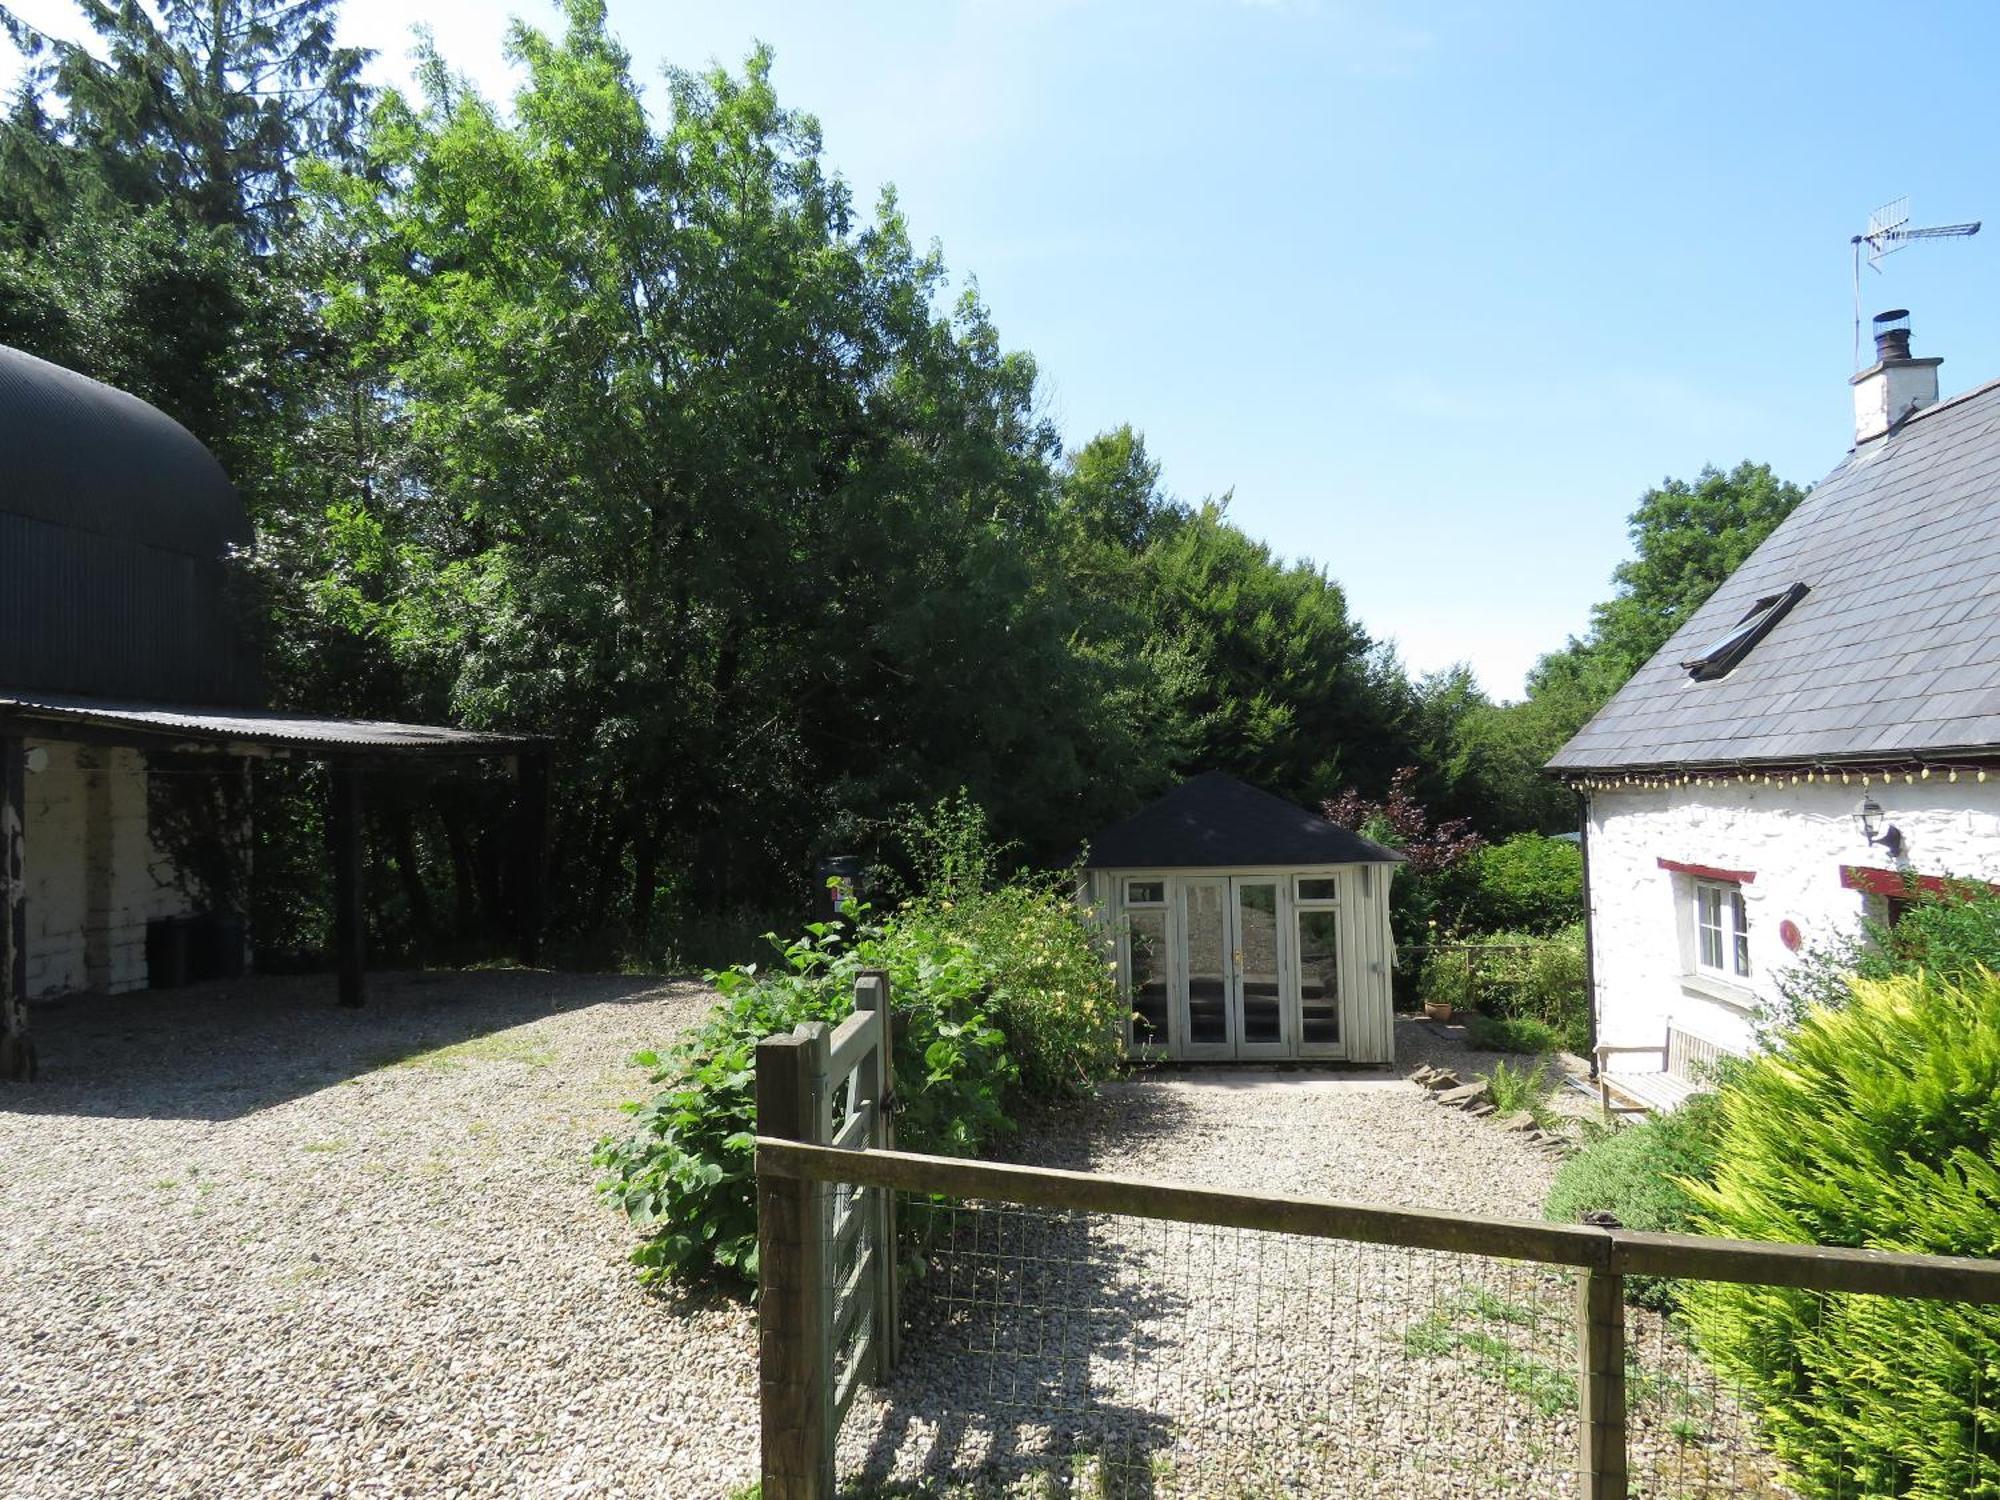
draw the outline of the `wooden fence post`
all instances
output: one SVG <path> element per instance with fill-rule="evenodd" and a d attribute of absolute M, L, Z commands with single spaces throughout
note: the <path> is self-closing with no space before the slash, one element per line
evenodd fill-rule
<path fill-rule="evenodd" d="M 1583 1500 L 1628 1500 L 1623 1275 L 1587 1267 L 1578 1270 L 1579 1396 L 1580 1468 Z"/>
<path fill-rule="evenodd" d="M 832 1500 L 834 1489 L 831 1352 L 827 1335 L 830 1303 L 826 1271 L 825 1187 L 817 1181 L 758 1177 L 759 1274 L 759 1332 L 762 1500 Z M 765 1136 L 824 1144 L 827 1040 L 823 1023 L 807 1023 L 790 1035 L 763 1039 L 756 1050 L 757 1130 Z"/>
<path fill-rule="evenodd" d="M 900 1357 L 900 1316 L 898 1303 L 896 1194 L 890 1189 L 870 1189 L 875 1199 L 872 1228 L 876 1257 L 874 1302 L 877 1320 L 873 1379 L 876 1384 L 886 1384 Z M 894 1027 L 887 972 L 867 969 L 856 979 L 855 1009 L 873 1011 L 880 1020 L 874 1067 L 863 1069 L 859 1095 L 875 1109 L 875 1126 L 870 1144 L 874 1150 L 895 1150 L 893 1053 Z"/>

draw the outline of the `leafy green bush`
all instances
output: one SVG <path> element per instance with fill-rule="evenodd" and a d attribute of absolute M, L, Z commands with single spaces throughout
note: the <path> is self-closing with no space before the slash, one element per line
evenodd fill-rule
<path fill-rule="evenodd" d="M 1499 1018 L 1475 1014 L 1467 1024 L 1466 1039 L 1469 1046 L 1481 1050 L 1544 1055 L 1563 1047 L 1563 1038 L 1552 1026 L 1533 1018 Z"/>
<path fill-rule="evenodd" d="M 1713 1183 L 1690 1189 L 1702 1230 L 1741 1238 L 1991 1257 L 2000 1253 L 2000 978 L 1981 970 L 1952 985 L 1923 975 L 1856 981 L 1847 1006 L 1813 1008 L 1774 1047 L 1736 1071 L 1720 1097 L 1725 1123 Z M 1815 1492 L 1932 1497 L 1999 1496 L 2000 1431 L 1989 1414 L 1993 1373 L 2000 1364 L 2000 1309 L 1898 1299 L 1816 1295 L 1775 1288 L 1698 1283 L 1685 1293 L 1688 1314 L 1708 1361 L 1753 1396 L 1775 1453 Z M 1956 931 L 1962 914 L 1939 923 Z"/>
<path fill-rule="evenodd" d="M 1560 1046 L 1579 1053 L 1589 1047 L 1589 1016 L 1583 929 L 1581 923 L 1551 935 L 1500 933 L 1467 948 L 1440 947 L 1429 954 L 1417 986 L 1423 999 L 1448 999 L 1459 1008 L 1476 1007 L 1494 1019 L 1538 1022 L 1554 1033 Z"/>
<path fill-rule="evenodd" d="M 747 964 L 710 977 L 724 998 L 707 1020 L 666 1058 L 641 1054 L 659 1088 L 649 1101 L 627 1107 L 635 1118 L 629 1135 L 598 1144 L 599 1190 L 651 1235 L 634 1254 L 644 1280 L 725 1275 L 756 1280 L 754 1053 L 757 1041 L 811 1019 L 835 1024 L 851 1012 L 853 982 L 862 969 L 886 969 L 900 1025 L 895 1041 L 898 1144 L 919 1151 L 968 1156 L 1011 1127 L 1009 1105 L 1020 1097 L 1049 1097 L 1079 1090 L 1118 1065 L 1121 1004 L 1095 935 L 1074 903 L 1051 887 L 1012 886 L 962 901 L 922 900 L 908 903 L 880 927 L 820 922 L 779 950 L 781 962 L 769 971 Z"/>
<path fill-rule="evenodd" d="M 1894 926 L 1872 921 L 1862 923 L 1859 931 L 1808 950 L 1775 977 L 1780 999 L 1760 1017 L 1760 1030 L 1771 1040 L 1817 1005 L 1840 1007 L 1847 1003 L 1853 978 L 1882 979 L 1925 972 L 1950 982 L 1962 981 L 1983 969 L 2000 972 L 2000 893 L 1976 882 L 1953 882 L 1941 891 L 1926 891 L 1911 881 L 1905 893 L 1911 904 Z"/>
<path fill-rule="evenodd" d="M 1610 1212 L 1628 1229 L 1682 1233 L 1693 1228 L 1696 1207 L 1685 1183 L 1709 1181 L 1715 1167 L 1723 1119 L 1715 1095 L 1697 1095 L 1672 1112 L 1604 1131 L 1559 1169 L 1544 1208 L 1545 1217 L 1554 1222 L 1577 1223 L 1586 1212 Z M 1647 1276 L 1627 1279 L 1628 1297 L 1644 1305 L 1663 1308 L 1673 1301 L 1678 1284 Z"/>
<path fill-rule="evenodd" d="M 1432 952 L 1426 957 L 1417 986 L 1419 998 L 1426 1003 L 1445 1003 L 1461 1010 L 1470 1009 L 1476 994 L 1475 969 L 1463 950 L 1444 948 Z"/>
<path fill-rule="evenodd" d="M 1462 917 L 1463 926 L 1476 931 L 1515 931 L 1537 934 L 1555 933 L 1583 920 L 1581 847 L 1572 841 L 1525 833 L 1476 850 L 1468 861 L 1472 885 Z"/>
<path fill-rule="evenodd" d="M 921 899 L 900 911 L 884 933 L 878 961 L 892 972 L 912 972 L 920 989 L 929 963 L 939 962 L 947 951 L 962 950 L 975 955 L 988 1010 L 1008 1038 L 1008 1053 L 1018 1071 L 1018 1091 L 1024 1098 L 1047 1099 L 1081 1092 L 1122 1065 L 1125 1007 L 1099 934 L 1075 903 L 1058 889 L 1017 884 L 957 901 Z"/>

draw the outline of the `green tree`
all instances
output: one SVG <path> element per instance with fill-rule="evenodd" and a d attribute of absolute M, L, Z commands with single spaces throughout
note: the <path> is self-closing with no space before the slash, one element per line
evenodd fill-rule
<path fill-rule="evenodd" d="M 1347 609 L 1345 594 L 1323 569 L 1310 562 L 1285 563 L 1226 519 L 1226 501 L 1204 503 L 1145 552 L 1147 605 L 1158 647 L 1178 650 L 1189 669 L 1180 677 L 1181 770 L 1222 769 L 1301 803 L 1316 803 L 1346 787 L 1385 788 L 1405 749 L 1402 713 L 1407 685 L 1392 655 L 1378 648 Z"/>
<path fill-rule="evenodd" d="M 362 248 L 355 276 L 334 289 L 333 319 L 385 382 L 411 449 L 400 485 L 350 503 L 338 521 L 354 629 L 388 641 L 402 667 L 466 721 L 538 725 L 562 737 L 567 765 L 559 853 L 579 915 L 619 911 L 640 931 L 675 901 L 714 908 L 761 893 L 797 893 L 814 846 L 867 839 L 883 813 L 963 786 L 1034 853 L 1071 838 L 1119 794 L 1138 716 L 1125 662 L 1076 639 L 1081 608 L 1059 573 L 1055 434 L 1035 413 L 1033 360 L 1005 350 L 975 295 L 940 313 L 943 264 L 913 250 L 892 195 L 865 224 L 821 158 L 817 124 L 778 103 L 762 51 L 742 74 L 669 72 L 667 120 L 655 130 L 599 5 L 576 0 L 560 40 L 516 25 L 509 49 L 527 74 L 510 116 L 469 92 L 431 55 L 418 102 L 390 96 L 375 115 L 368 169 L 341 182 L 329 223 Z"/>
<path fill-rule="evenodd" d="M 1615 594 L 1593 608 L 1589 633 L 1542 657 L 1530 673 L 1525 700 L 1467 714 L 1455 752 L 1477 765 L 1503 811 L 1492 826 L 1497 830 L 1558 831 L 1575 823 L 1574 798 L 1539 773 L 1539 768 L 1594 715 L 1805 497 L 1807 490 L 1775 477 L 1768 466 L 1745 461 L 1726 473 L 1705 467 L 1692 483 L 1671 478 L 1642 496 L 1628 523 L 1636 552 L 1614 570 Z"/>
<path fill-rule="evenodd" d="M 313 159 L 348 160 L 368 94 L 359 77 L 371 53 L 335 43 L 335 0 L 158 0 L 157 16 L 133 0 L 76 0 L 98 50 L 45 33 L 7 6 L 0 6 L 0 25 L 29 63 L 20 104 L 0 134 L 0 158 L 9 166 L 0 217 L 60 223 L 68 200 L 100 183 L 117 201 L 138 209 L 171 204 L 196 224 L 238 230 L 254 247 L 266 248 L 296 216 L 299 165 Z M 59 115 L 44 105 L 59 100 Z"/>
<path fill-rule="evenodd" d="M 1775 477 L 1768 465 L 1742 462 L 1726 474 L 1706 466 L 1692 483 L 1670 478 L 1643 496 L 1628 524 L 1636 555 L 1617 566 L 1614 597 L 1593 609 L 1590 647 L 1608 660 L 1606 679 L 1615 674 L 1620 684 L 1661 648 L 1672 634 L 1805 498 L 1807 490 Z"/>

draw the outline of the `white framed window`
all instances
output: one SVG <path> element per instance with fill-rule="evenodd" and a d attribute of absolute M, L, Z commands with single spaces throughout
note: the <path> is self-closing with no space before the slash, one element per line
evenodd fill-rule
<path fill-rule="evenodd" d="M 1698 878 L 1693 883 L 1693 907 L 1696 971 L 1729 979 L 1748 978 L 1751 972 L 1749 952 L 1747 907 L 1740 885 Z"/>

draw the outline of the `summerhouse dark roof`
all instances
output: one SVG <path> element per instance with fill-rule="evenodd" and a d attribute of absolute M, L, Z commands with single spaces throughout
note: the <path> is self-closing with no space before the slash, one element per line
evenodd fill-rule
<path fill-rule="evenodd" d="M 1548 764 L 1558 774 L 1645 767 L 1926 759 L 2000 754 L 2000 381 L 1923 410 L 1887 437 L 1862 445 L 1828 476 L 1630 681 Z M 1694 682 L 1682 665 L 1727 632 L 1756 604 L 1798 583 L 1808 590 L 1721 678 Z"/>
<path fill-rule="evenodd" d="M 137 397 L 21 351 L 0 344 L 0 475 L 7 476 L 0 511 L 201 559 L 220 558 L 230 545 L 249 541 L 250 529 L 244 507 L 219 463 L 194 436 L 172 418 Z"/>
<path fill-rule="evenodd" d="M 1293 804 L 1217 771 L 1191 778 L 1129 818 L 1100 833 L 1090 844 L 1087 867 L 1107 869 L 1152 869 L 1202 867 L 1315 866 L 1357 863 L 1400 862 L 1404 856 Z"/>

